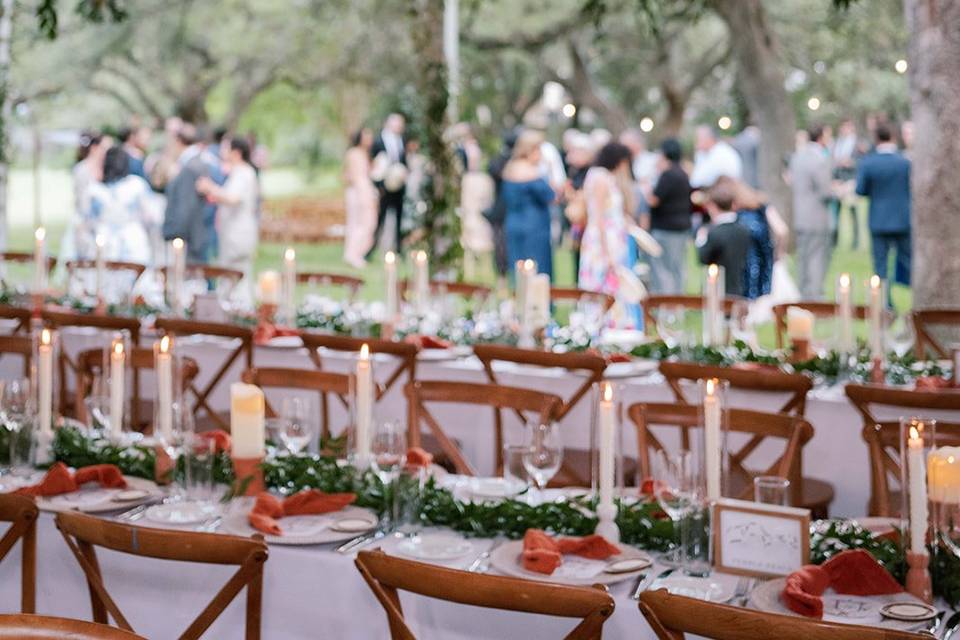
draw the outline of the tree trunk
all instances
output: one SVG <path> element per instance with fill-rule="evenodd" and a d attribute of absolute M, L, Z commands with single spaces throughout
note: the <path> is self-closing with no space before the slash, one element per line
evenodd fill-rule
<path fill-rule="evenodd" d="M 676 137 L 679 135 L 684 123 L 684 117 L 689 95 L 666 83 L 661 83 L 661 92 L 664 98 L 667 108 L 664 121 L 661 128 L 665 136 Z"/>
<path fill-rule="evenodd" d="M 960 164 L 960 83 L 956 82 L 960 65 L 960 0 L 906 0 L 904 4 L 909 34 L 909 74 L 913 121 L 915 130 L 912 158 L 912 269 L 913 303 L 916 308 L 960 306 L 960 226 L 956 223 L 960 208 L 960 182 L 957 177 Z"/>
<path fill-rule="evenodd" d="M 782 176 L 785 160 L 794 150 L 795 116 L 784 85 L 783 62 L 776 34 L 768 22 L 762 0 L 711 0 L 710 4 L 727 25 L 733 54 L 738 67 L 742 93 L 756 124 L 762 132 L 759 150 L 759 176 L 761 186 L 788 222 L 792 221 L 791 193 Z"/>
<path fill-rule="evenodd" d="M 0 0 L 0 59 L 0 250 L 6 250 L 7 246 L 8 222 L 8 193 L 10 158 L 10 147 L 8 138 L 9 124 L 12 108 L 10 85 L 11 53 L 14 0 Z"/>

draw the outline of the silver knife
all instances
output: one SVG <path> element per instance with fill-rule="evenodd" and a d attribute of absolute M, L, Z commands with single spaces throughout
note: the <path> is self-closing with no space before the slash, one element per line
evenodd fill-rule
<path fill-rule="evenodd" d="M 343 554 L 347 553 L 355 546 L 365 540 L 373 536 L 370 534 L 364 534 L 349 540 L 338 547 L 337 547 L 336 551 Z"/>
<path fill-rule="evenodd" d="M 641 593 L 649 588 L 657 581 L 667 577 L 675 571 L 674 567 L 663 570 L 663 571 L 652 578 L 637 585 L 636 589 L 632 595 L 632 600 L 639 600 Z"/>
<path fill-rule="evenodd" d="M 386 530 L 378 530 L 373 534 L 366 539 L 362 540 L 355 545 L 348 550 L 351 552 L 368 545 L 381 539 L 387 535 L 388 531 Z"/>
<path fill-rule="evenodd" d="M 954 612 L 947 621 L 945 625 L 945 630 L 942 636 L 941 635 L 942 640 L 949 640 L 960 626 L 960 612 Z"/>

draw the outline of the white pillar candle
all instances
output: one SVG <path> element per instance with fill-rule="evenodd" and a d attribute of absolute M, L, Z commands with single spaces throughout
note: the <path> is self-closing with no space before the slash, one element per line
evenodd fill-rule
<path fill-rule="evenodd" d="M 852 296 L 851 279 L 849 273 L 843 273 L 838 277 L 837 290 L 837 297 L 839 328 L 838 343 L 838 350 L 842 353 L 849 354 L 853 352 L 855 346 L 853 336 L 852 323 L 853 319 L 852 306 Z"/>
<path fill-rule="evenodd" d="M 386 290 L 385 293 L 385 298 L 386 316 L 389 323 L 395 322 L 399 314 L 396 254 L 391 251 L 385 253 L 384 261 L 385 283 Z"/>
<path fill-rule="evenodd" d="M 372 423 L 373 419 L 374 387 L 368 344 L 363 344 L 360 351 L 356 366 L 355 377 L 355 429 L 356 455 L 362 461 L 368 459 L 371 451 Z"/>
<path fill-rule="evenodd" d="M 53 392 L 53 335 L 50 329 L 42 328 L 38 348 L 38 412 L 40 433 L 45 436 L 52 436 L 53 429 L 52 412 Z"/>
<path fill-rule="evenodd" d="M 939 447 L 929 452 L 927 469 L 928 477 L 929 499 L 939 504 L 955 505 L 960 504 L 960 447 Z"/>
<path fill-rule="evenodd" d="M 125 373 L 125 360 L 126 356 L 122 337 L 117 337 L 111 342 L 110 357 L 110 421 L 111 433 L 115 436 L 121 436 L 123 423 L 123 417 Z"/>
<path fill-rule="evenodd" d="M 870 278 L 869 285 L 869 325 L 871 357 L 876 358 L 883 358 L 883 310 L 884 306 L 882 281 L 878 275 L 874 275 Z"/>
<path fill-rule="evenodd" d="M 704 288 L 703 337 L 705 346 L 720 346 L 723 342 L 723 324 L 724 318 L 722 310 L 722 299 L 724 295 L 723 291 L 724 287 L 722 269 L 716 264 L 710 264 L 707 269 L 706 280 Z"/>
<path fill-rule="evenodd" d="M 414 304 L 416 312 L 419 315 L 426 313 L 429 303 L 429 266 L 427 254 L 421 250 L 414 253 Z"/>
<path fill-rule="evenodd" d="M 101 234 L 97 234 L 95 240 L 95 294 L 98 302 L 104 301 L 104 294 L 105 274 L 106 270 L 105 263 L 105 252 L 106 238 Z"/>
<path fill-rule="evenodd" d="M 909 482 L 910 550 L 915 553 L 926 553 L 926 536 L 929 518 L 924 451 L 924 443 L 916 427 L 912 425 L 909 430 L 907 463 L 908 463 Z"/>
<path fill-rule="evenodd" d="M 273 270 L 268 270 L 261 273 L 258 280 L 258 285 L 259 297 L 262 304 L 275 306 L 279 303 L 281 282 L 280 274 Z"/>
<path fill-rule="evenodd" d="M 182 314 L 183 310 L 183 288 L 185 276 L 185 262 L 186 246 L 183 238 L 174 238 L 171 243 L 171 260 L 172 264 L 168 266 L 167 276 L 168 297 L 172 311 L 176 315 Z"/>
<path fill-rule="evenodd" d="M 613 505 L 613 492 L 615 480 L 615 456 L 617 425 L 612 385 L 605 381 L 602 385 L 602 396 L 599 409 L 599 466 L 598 473 L 599 495 L 599 505 Z"/>
<path fill-rule="evenodd" d="M 164 335 L 154 346 L 155 370 L 157 382 L 157 423 L 155 431 L 168 443 L 173 435 L 173 376 L 172 349 L 173 345 L 171 336 Z"/>
<path fill-rule="evenodd" d="M 788 336 L 791 341 L 804 340 L 808 342 L 812 340 L 814 331 L 815 317 L 812 312 L 796 307 L 789 307 L 787 311 L 787 332 Z"/>
<path fill-rule="evenodd" d="M 532 319 L 530 316 L 530 301 L 532 281 L 537 272 L 537 265 L 535 261 L 531 259 L 526 259 L 519 263 L 519 269 L 516 275 L 516 282 L 518 298 L 518 311 L 522 334 L 532 333 Z"/>
<path fill-rule="evenodd" d="M 550 279 L 548 274 L 532 274 L 527 277 L 526 293 L 527 309 L 525 314 L 529 328 L 534 329 L 545 326 L 550 320 Z"/>
<path fill-rule="evenodd" d="M 721 403 L 717 393 L 718 379 L 706 379 L 705 384 L 705 392 L 703 400 L 704 428 L 704 450 L 707 496 L 708 500 L 718 500 L 721 496 Z"/>
<path fill-rule="evenodd" d="M 295 327 L 297 322 L 295 297 L 297 277 L 296 252 L 292 247 L 287 247 L 284 253 L 284 263 L 282 288 L 283 290 L 283 319 L 290 326 Z"/>
<path fill-rule="evenodd" d="M 239 459 L 251 459 L 262 458 L 265 453 L 265 402 L 262 390 L 256 386 L 243 383 L 232 383 L 231 388 L 231 414 L 230 418 L 231 428 L 232 456 Z"/>
<path fill-rule="evenodd" d="M 34 271 L 33 294 L 42 294 L 46 292 L 48 279 L 46 253 L 46 246 L 45 239 L 46 233 L 45 228 L 41 226 L 35 230 L 34 263 Z"/>

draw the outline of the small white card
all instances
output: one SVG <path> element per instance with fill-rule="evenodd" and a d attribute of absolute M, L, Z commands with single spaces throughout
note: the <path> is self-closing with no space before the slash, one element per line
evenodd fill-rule
<path fill-rule="evenodd" d="M 194 301 L 194 319 L 204 322 L 222 323 L 227 321 L 228 317 L 220 302 L 216 293 L 203 293 L 195 296 Z"/>
<path fill-rule="evenodd" d="M 745 575 L 770 577 L 787 575 L 809 562 L 810 512 L 806 509 L 768 505 L 740 500 L 723 499 L 714 504 L 712 524 L 714 548 L 714 565 L 720 571 Z"/>

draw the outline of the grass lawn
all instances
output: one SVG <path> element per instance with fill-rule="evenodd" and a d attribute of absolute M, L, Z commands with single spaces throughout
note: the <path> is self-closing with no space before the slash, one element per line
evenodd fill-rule
<path fill-rule="evenodd" d="M 354 269 L 343 263 L 341 244 L 295 245 L 299 269 L 305 271 L 330 271 L 362 276 L 367 282 L 360 296 L 365 299 L 381 299 L 384 286 L 379 254 L 363 271 Z M 862 293 L 863 284 L 872 273 L 865 209 L 861 213 L 861 247 L 858 251 L 850 248 L 852 233 L 849 218 L 845 218 L 840 230 L 839 248 L 834 252 L 826 283 L 827 299 L 832 299 L 834 284 L 839 273 L 849 272 Z M 70 176 L 66 171 L 45 170 L 42 175 L 42 219 L 48 227 L 48 236 L 51 240 L 51 250 L 55 252 L 70 214 L 72 199 Z M 32 246 L 33 183 L 28 171 L 14 171 L 11 178 L 9 245 L 11 250 L 30 250 Z M 336 190 L 336 178 L 328 172 L 319 174 L 316 179 L 307 184 L 295 170 L 275 169 L 264 174 L 264 193 L 268 198 L 303 193 L 321 193 L 327 195 Z M 256 270 L 279 269 L 284 246 L 276 243 L 262 243 L 256 261 Z M 560 248 L 555 255 L 554 266 L 557 285 L 571 285 L 575 281 L 571 252 Z M 699 291 L 701 270 L 691 248 L 688 291 L 695 293 Z M 487 258 L 478 266 L 477 281 L 493 285 L 496 280 L 491 260 Z M 895 307 L 900 310 L 910 309 L 911 291 L 896 286 L 893 293 Z M 758 328 L 758 335 L 762 346 L 773 346 L 774 336 L 771 325 Z M 829 323 L 822 323 L 816 334 L 827 338 L 832 330 Z"/>

